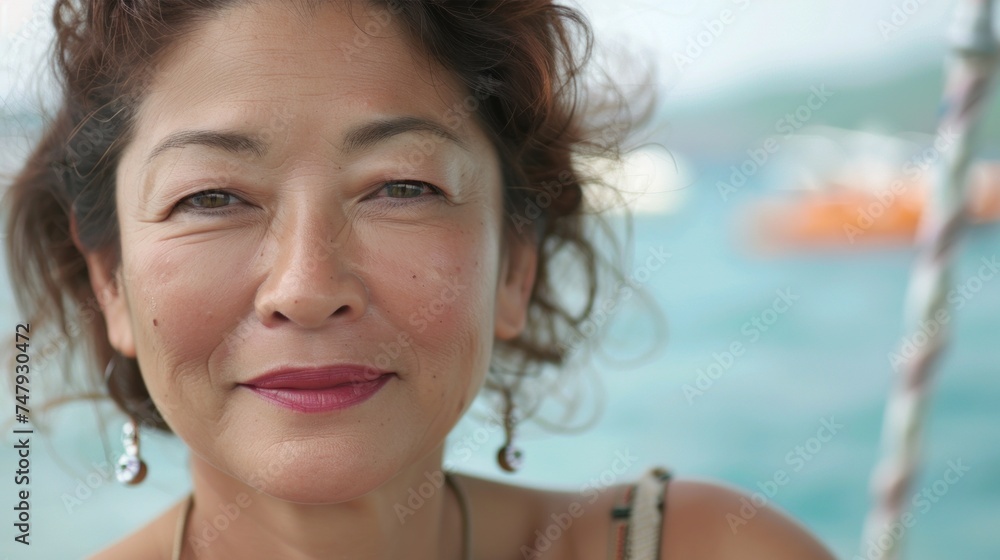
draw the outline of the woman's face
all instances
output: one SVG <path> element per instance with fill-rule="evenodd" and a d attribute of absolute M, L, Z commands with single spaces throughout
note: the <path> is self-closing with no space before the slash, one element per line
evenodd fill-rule
<path fill-rule="evenodd" d="M 151 396 L 167 422 L 197 456 L 219 470 L 275 496 L 297 502 L 327 502 L 363 494 L 437 448 L 481 387 L 495 337 L 511 338 L 521 330 L 534 269 L 534 252 L 512 246 L 510 254 L 501 251 L 502 214 L 500 165 L 494 149 L 468 110 L 480 101 L 416 52 L 386 10 L 379 15 L 328 4 L 308 18 L 278 2 L 231 9 L 199 27 L 158 66 L 151 91 L 140 107 L 134 139 L 125 151 L 116 174 L 122 257 L 115 285 L 88 255 L 94 289 L 121 286 L 105 304 L 109 338 L 120 353 L 137 358 Z M 275 403 L 243 384 L 275 368 L 324 366 L 356 363 L 391 373 L 382 388 L 362 402 L 336 410 L 304 412 Z M 363 129 L 372 123 L 403 118 L 432 124 Z M 434 123 L 445 136 L 430 131 Z"/>

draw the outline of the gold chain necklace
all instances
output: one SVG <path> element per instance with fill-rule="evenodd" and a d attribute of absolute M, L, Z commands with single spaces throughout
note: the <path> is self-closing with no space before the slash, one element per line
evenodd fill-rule
<path fill-rule="evenodd" d="M 445 481 L 448 485 L 455 492 L 460 508 L 462 519 L 462 556 L 464 560 L 471 560 L 471 523 L 466 496 L 449 471 L 445 473 Z M 188 495 L 182 514 L 179 516 L 175 531 L 172 555 L 172 560 L 181 560 L 181 554 L 183 547 L 183 540 L 188 519 L 193 508 L 193 493 Z"/>

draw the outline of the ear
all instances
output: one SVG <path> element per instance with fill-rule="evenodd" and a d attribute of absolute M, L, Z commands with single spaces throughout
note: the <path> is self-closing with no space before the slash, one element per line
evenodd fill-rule
<path fill-rule="evenodd" d="M 108 339 L 114 349 L 126 357 L 136 358 L 135 344 L 130 310 L 124 292 L 120 265 L 113 271 L 107 253 L 87 250 L 79 239 L 75 217 L 75 211 L 70 210 L 70 228 L 73 242 L 85 259 L 92 289 L 102 310 L 107 328 Z"/>
<path fill-rule="evenodd" d="M 526 324 L 528 304 L 536 276 L 538 255 L 536 245 L 516 238 L 508 243 L 501 260 L 495 312 L 495 337 L 504 340 L 513 339 L 521 333 Z"/>

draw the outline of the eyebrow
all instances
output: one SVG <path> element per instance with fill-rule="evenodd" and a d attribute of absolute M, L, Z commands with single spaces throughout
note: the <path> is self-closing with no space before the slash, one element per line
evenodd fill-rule
<path fill-rule="evenodd" d="M 423 118 L 410 116 L 401 116 L 392 118 L 375 120 L 356 126 L 345 133 L 342 141 L 341 154 L 348 155 L 370 148 L 404 133 L 421 132 L 429 133 L 454 144 L 466 151 L 471 151 L 463 139 L 449 129 L 434 121 Z M 268 153 L 269 146 L 259 138 L 237 131 L 211 130 L 183 130 L 169 134 L 152 149 L 146 160 L 147 166 L 154 158 L 171 149 L 192 145 L 199 145 L 221 150 L 240 155 L 251 155 L 259 159 Z"/>

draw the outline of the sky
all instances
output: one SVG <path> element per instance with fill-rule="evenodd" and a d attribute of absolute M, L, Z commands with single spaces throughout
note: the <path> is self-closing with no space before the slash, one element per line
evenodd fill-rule
<path fill-rule="evenodd" d="M 914 65 L 938 64 L 947 46 L 947 30 L 957 1 L 916 0 L 798 0 L 578 0 L 607 42 L 647 50 L 660 71 L 662 82 L 672 87 L 675 100 L 738 94 L 742 87 L 767 87 L 795 75 L 804 74 L 871 77 L 857 71 L 860 65 L 873 74 L 902 71 Z"/>
<path fill-rule="evenodd" d="M 749 88 L 773 88 L 792 75 L 853 76 L 860 80 L 888 72 L 898 72 L 919 64 L 938 64 L 946 46 L 946 30 L 957 0 L 713 0 L 560 0 L 587 13 L 600 44 L 614 52 L 622 48 L 636 60 L 655 66 L 673 100 L 681 103 L 738 94 Z M 53 0 L 0 0 L 0 97 L 10 103 L 23 99 L 29 86 L 37 88 L 38 71 L 46 45 L 51 39 L 50 7 Z M 616 75 L 617 79 L 628 81 L 627 75 Z M 867 71 L 856 72 L 860 62 Z"/>

